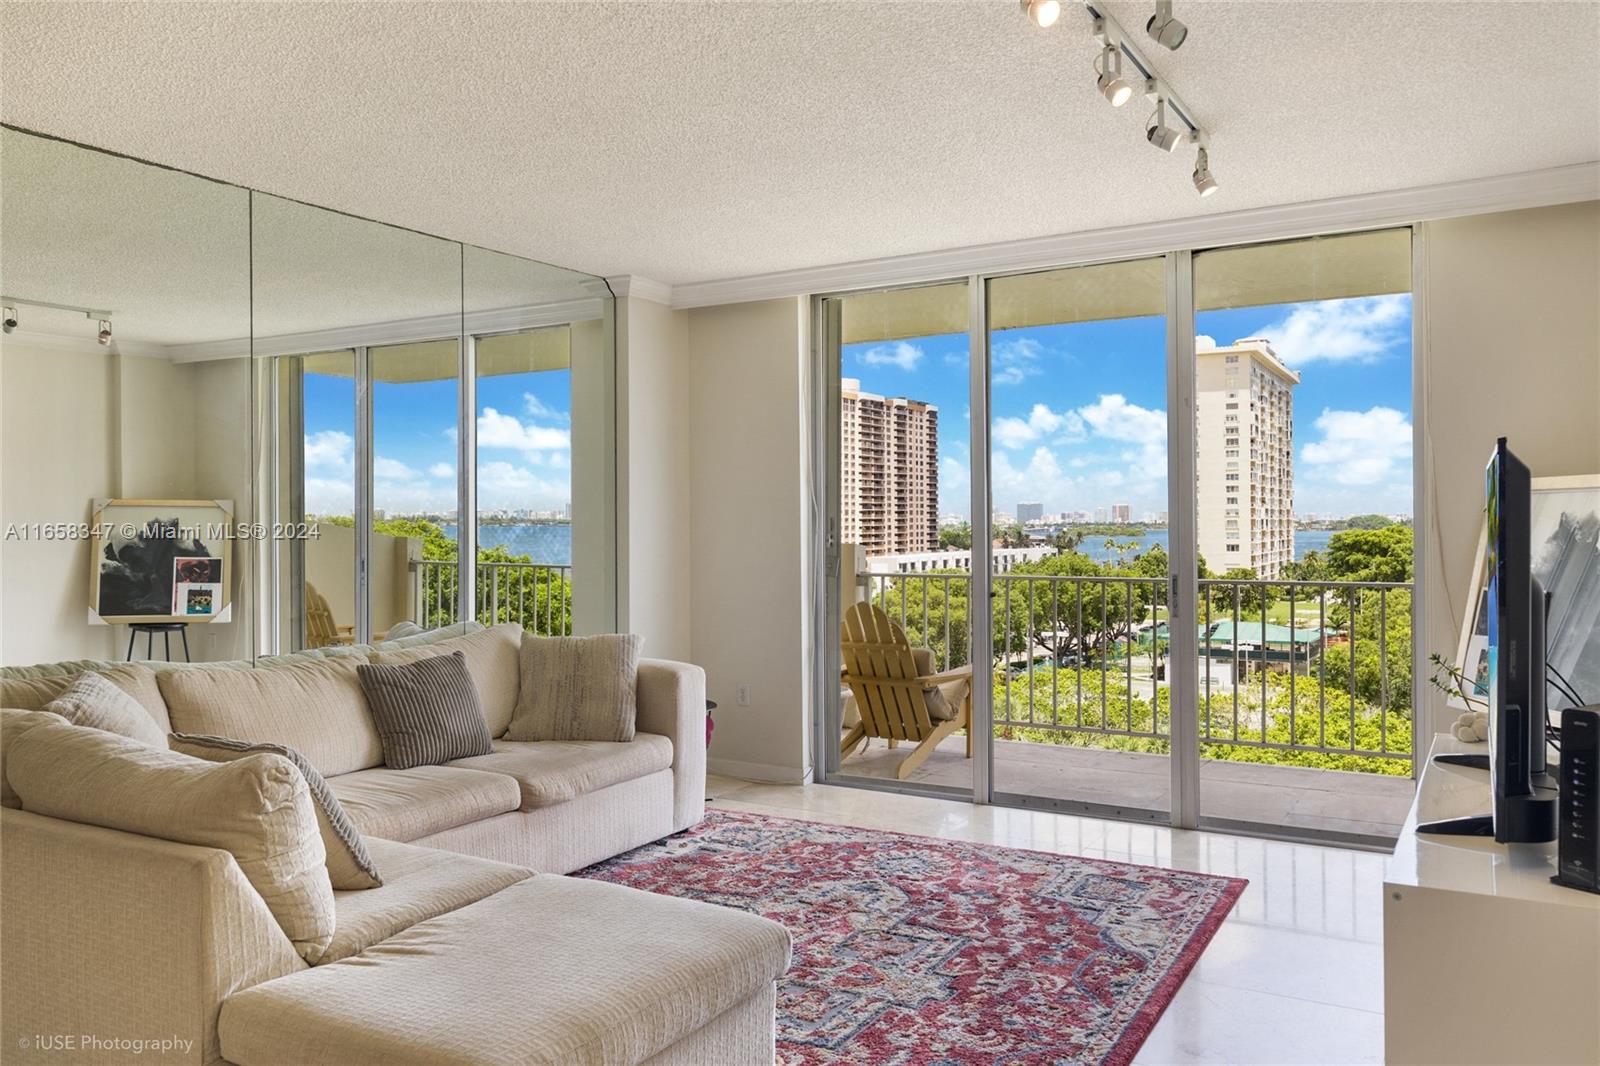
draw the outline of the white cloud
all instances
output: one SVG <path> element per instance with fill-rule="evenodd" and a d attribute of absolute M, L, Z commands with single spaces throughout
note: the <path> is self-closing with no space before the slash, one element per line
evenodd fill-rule
<path fill-rule="evenodd" d="M 431 477 L 443 479 L 455 478 L 455 469 L 451 464 L 443 462 L 433 463 L 428 469 L 428 472 Z"/>
<path fill-rule="evenodd" d="M 1084 423 L 1079 413 L 1069 410 L 1055 413 L 1045 404 L 1034 404 L 1026 420 L 1014 417 L 1003 417 L 995 420 L 992 431 L 995 442 L 1005 448 L 1018 449 L 1039 441 L 1050 440 L 1066 443 L 1082 440 L 1084 436 Z"/>
<path fill-rule="evenodd" d="M 1022 337 L 1003 340 L 993 346 L 991 354 L 994 385 L 1014 385 L 1042 372 L 1038 364 L 1047 350 L 1033 338 Z"/>
<path fill-rule="evenodd" d="M 1304 445 L 1301 451 L 1302 462 L 1308 467 L 1308 474 L 1345 486 L 1385 486 L 1403 480 L 1409 494 L 1410 476 L 1409 466 L 1412 456 L 1412 427 L 1406 415 L 1392 408 L 1377 406 L 1363 412 L 1324 409 L 1314 423 L 1322 438 Z"/>
<path fill-rule="evenodd" d="M 1195 348 L 1196 352 L 1213 350 L 1217 347 L 1217 343 L 1213 337 L 1204 334 L 1200 334 L 1195 336 Z"/>
<path fill-rule="evenodd" d="M 1301 366 L 1314 361 L 1373 361 L 1385 351 L 1406 339 L 1410 298 L 1405 295 L 1381 296 L 1319 301 L 1297 305 L 1286 318 L 1256 331 L 1256 335 L 1266 338 L 1280 358 L 1289 366 Z"/>
<path fill-rule="evenodd" d="M 375 479 L 397 481 L 406 481 L 415 480 L 421 477 L 417 471 L 403 462 L 383 456 L 373 456 L 373 474 Z"/>
<path fill-rule="evenodd" d="M 477 483 L 479 506 L 486 509 L 552 509 L 564 506 L 571 497 L 570 483 L 564 478 L 550 479 L 541 477 L 531 469 L 502 461 L 492 461 L 480 464 Z"/>
<path fill-rule="evenodd" d="M 895 366 L 904 371 L 913 371 L 923 358 L 924 352 L 918 347 L 903 341 L 890 344 L 875 346 L 856 356 L 862 364 L 875 367 Z"/>
<path fill-rule="evenodd" d="M 532 393 L 523 393 L 524 412 L 532 418 L 539 418 L 559 422 L 570 422 L 570 413 L 557 410 L 548 406 Z"/>
<path fill-rule="evenodd" d="M 354 494 L 353 481 L 346 479 L 319 477 L 307 477 L 305 481 L 305 505 L 308 513 L 319 515 L 349 515 L 354 513 Z"/>
<path fill-rule="evenodd" d="M 353 468 L 353 439 L 349 434 L 335 430 L 326 430 L 306 435 L 304 445 L 304 464 L 309 469 L 322 469 L 343 470 Z"/>
<path fill-rule="evenodd" d="M 1159 444 L 1164 447 L 1166 439 L 1166 415 L 1164 411 L 1148 409 L 1129 403 L 1121 394 L 1102 394 L 1094 404 L 1079 408 L 1078 413 L 1086 424 L 1099 436 L 1112 440 L 1141 444 Z"/>
<path fill-rule="evenodd" d="M 513 415 L 504 414 L 491 407 L 485 407 L 478 418 L 477 441 L 479 448 L 519 451 L 531 462 L 540 461 L 540 452 L 568 450 L 571 443 L 570 430 L 525 423 Z"/>

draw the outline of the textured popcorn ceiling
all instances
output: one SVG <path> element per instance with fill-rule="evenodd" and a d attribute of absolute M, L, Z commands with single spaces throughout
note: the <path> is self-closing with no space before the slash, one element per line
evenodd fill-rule
<path fill-rule="evenodd" d="M 1163 156 L 1142 140 L 1143 101 L 1113 111 L 1093 91 L 1088 20 L 1071 1 L 1055 29 L 1034 30 L 1011 0 L 972 2 L 584 3 L 128 4 L 6 3 L 0 11 L 4 120 L 328 206 L 600 274 L 638 273 L 673 284 L 1525 171 L 1600 159 L 1600 5 L 1593 3 L 1471 3 L 1177 2 L 1192 34 L 1180 53 L 1145 48 L 1210 128 L 1221 193 L 1202 202 L 1189 187 L 1190 151 Z M 1106 4 L 1130 31 L 1141 29 L 1152 3 Z"/>

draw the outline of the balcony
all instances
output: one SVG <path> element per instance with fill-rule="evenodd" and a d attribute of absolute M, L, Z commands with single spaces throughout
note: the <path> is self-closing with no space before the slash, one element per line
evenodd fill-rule
<path fill-rule="evenodd" d="M 521 625 L 524 630 L 546 636 L 567 636 L 572 634 L 572 566 L 524 562 L 479 562 L 476 571 L 475 607 L 477 620 L 488 626 L 511 622 Z M 415 618 L 427 629 L 459 621 L 459 571 L 456 559 L 442 560 L 414 560 L 412 565 Z"/>
<path fill-rule="evenodd" d="M 1393 840 L 1403 821 L 1412 795 L 1410 584 L 1208 579 L 1201 581 L 1197 617 L 1202 816 L 1377 844 Z M 994 585 L 994 788 L 1001 793 L 1158 811 L 1170 810 L 1167 580 L 1157 577 L 996 574 Z M 961 573 L 859 575 L 866 594 L 904 628 L 913 644 L 932 648 L 938 670 L 968 663 L 967 600 L 971 577 Z M 969 789 L 973 775 L 962 735 L 948 738 L 908 780 Z M 876 741 L 841 764 L 843 775 L 891 778 L 904 753 Z"/>

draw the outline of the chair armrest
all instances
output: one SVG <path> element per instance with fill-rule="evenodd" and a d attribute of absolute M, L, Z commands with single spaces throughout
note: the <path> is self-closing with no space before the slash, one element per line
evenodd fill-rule
<path fill-rule="evenodd" d="M 917 680 L 926 683 L 930 686 L 964 679 L 971 680 L 973 673 L 971 664 L 953 668 L 937 673 L 919 676 Z"/>
<path fill-rule="evenodd" d="M 8 1062 L 21 1041 L 53 1034 L 74 1035 L 77 1048 L 53 1054 L 43 1047 L 18 1056 L 19 1061 L 128 1062 L 127 1046 L 86 1047 L 83 1034 L 109 1041 L 171 1036 L 181 1043 L 152 1057 L 164 1062 L 219 1063 L 217 1024 L 222 1002 L 235 991 L 307 967 L 228 852 L 5 809 L 0 813 L 6 857 L 0 872 L 0 984 L 6 989 L 3 1037 Z"/>
<path fill-rule="evenodd" d="M 639 662 L 636 688 L 637 710 L 636 726 L 638 730 L 668 737 L 673 746 L 673 830 L 678 832 L 698 823 L 704 816 L 706 766 L 705 675 L 701 667 L 672 661 L 644 659 Z"/>

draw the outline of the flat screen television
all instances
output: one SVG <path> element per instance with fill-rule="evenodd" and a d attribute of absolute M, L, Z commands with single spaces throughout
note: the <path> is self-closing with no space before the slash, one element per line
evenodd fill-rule
<path fill-rule="evenodd" d="M 1545 633 L 1548 600 L 1531 571 L 1531 479 L 1529 469 L 1509 450 L 1506 438 L 1499 438 L 1485 472 L 1487 610 L 1487 678 L 1489 714 L 1489 755 L 1440 755 L 1436 761 L 1488 769 L 1493 804 L 1491 813 L 1418 825 L 1418 833 L 1492 836 L 1499 842 L 1547 842 L 1556 838 L 1557 793 L 1554 781 L 1547 775 Z"/>

